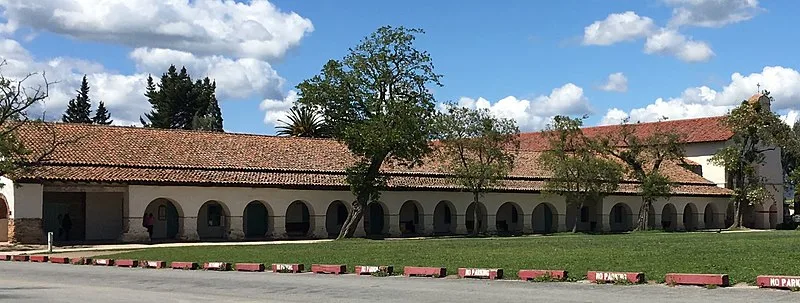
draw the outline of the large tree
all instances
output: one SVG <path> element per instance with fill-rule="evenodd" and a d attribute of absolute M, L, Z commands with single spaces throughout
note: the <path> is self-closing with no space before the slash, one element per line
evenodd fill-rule
<path fill-rule="evenodd" d="M 91 102 L 89 96 L 90 87 L 89 87 L 86 74 L 84 75 L 79 89 L 75 98 L 70 100 L 65 112 L 62 116 L 62 121 L 68 123 L 85 123 L 90 124 L 93 122 L 91 118 Z"/>
<path fill-rule="evenodd" d="M 341 60 L 329 60 L 319 74 L 298 84 L 300 106 L 319 108 L 322 116 L 329 125 L 332 137 L 345 144 L 356 159 L 355 163 L 346 169 L 346 180 L 356 198 L 340 233 L 338 238 L 352 237 L 358 223 L 362 220 L 367 203 L 380 199 L 380 189 L 385 186 L 386 178 L 381 172 L 381 167 L 388 161 L 411 167 L 421 163 L 421 159 L 431 151 L 430 141 L 435 132 L 436 103 L 429 86 L 440 86 L 440 75 L 436 74 L 430 55 L 415 48 L 414 41 L 417 34 L 422 34 L 423 30 L 384 26 L 365 38 Z"/>
<path fill-rule="evenodd" d="M 481 207 L 478 207 L 482 195 L 495 187 L 502 186 L 502 182 L 513 169 L 519 149 L 518 128 L 514 120 L 497 118 L 492 115 L 488 110 L 476 110 L 450 105 L 447 114 L 442 116 L 440 124 L 439 150 L 445 163 L 443 167 L 445 173 L 451 175 L 455 182 L 473 194 L 473 221 L 477 225 L 473 226 L 472 233 L 476 235 L 479 231 L 477 224 Z"/>
<path fill-rule="evenodd" d="M 144 118 L 140 118 L 142 124 L 146 127 L 180 129 L 193 129 L 197 126 L 207 130 L 222 131 L 222 118 L 215 94 L 216 84 L 207 78 L 193 82 L 185 67 L 178 71 L 173 64 L 161 78 L 157 85 L 150 75 L 147 80 L 146 95 L 152 107 L 151 113 L 146 113 Z M 204 120 L 197 123 L 193 120 L 199 117 Z"/>
<path fill-rule="evenodd" d="M 288 121 L 279 120 L 280 125 L 276 127 L 278 135 L 285 136 L 319 138 L 326 138 L 330 136 L 327 124 L 315 109 L 305 106 L 292 106 L 287 117 Z"/>
<path fill-rule="evenodd" d="M 551 174 L 545 184 L 545 191 L 564 197 L 567 207 L 571 207 L 576 215 L 571 226 L 572 232 L 576 232 L 579 219 L 580 211 L 585 204 L 595 201 L 601 201 L 604 196 L 616 191 L 623 176 L 624 169 L 618 162 L 598 152 L 599 143 L 584 135 L 581 128 L 584 118 L 572 118 L 565 116 L 555 116 L 552 121 L 543 132 L 550 147 L 539 156 L 539 164 Z"/>
<path fill-rule="evenodd" d="M 733 192 L 732 201 L 734 208 L 734 218 L 730 229 L 742 228 L 743 218 L 742 208 L 749 205 L 757 205 L 762 203 L 766 200 L 774 200 L 774 196 L 769 191 L 767 181 L 758 171 L 758 167 L 765 163 L 767 153 L 785 147 L 793 142 L 791 131 L 788 125 L 760 102 L 751 102 L 745 101 L 726 115 L 723 121 L 724 125 L 732 130 L 733 136 L 728 145 L 718 151 L 711 159 L 712 163 L 726 168 Z M 772 100 L 768 91 L 763 91 L 763 97 Z M 784 201 L 772 201 L 782 203 Z"/>
<path fill-rule="evenodd" d="M 637 181 L 639 194 L 642 200 L 636 225 L 634 230 L 646 230 L 650 227 L 649 216 L 653 203 L 660 198 L 668 198 L 672 195 L 673 183 L 669 176 L 662 171 L 662 166 L 667 162 L 678 164 L 684 162 L 683 136 L 674 130 L 666 128 L 665 123 L 649 123 L 647 131 L 636 131 L 644 127 L 639 123 L 632 124 L 626 119 L 618 128 L 618 130 L 600 138 L 602 149 L 605 153 L 622 161 L 625 165 L 628 172 L 628 177 Z M 659 122 L 667 119 L 663 117 Z"/>
<path fill-rule="evenodd" d="M 781 147 L 781 161 L 783 168 L 783 179 L 786 192 L 793 194 L 793 207 L 795 211 L 795 214 L 800 214 L 796 211 L 800 210 L 800 191 L 798 191 L 798 187 L 800 184 L 800 121 L 796 121 L 793 125 L 787 142 Z"/>
<path fill-rule="evenodd" d="M 109 125 L 113 123 L 113 121 L 110 114 L 105 106 L 104 102 L 100 101 L 98 105 L 98 107 L 93 118 L 92 119 L 92 123 L 96 124 L 105 125 Z"/>

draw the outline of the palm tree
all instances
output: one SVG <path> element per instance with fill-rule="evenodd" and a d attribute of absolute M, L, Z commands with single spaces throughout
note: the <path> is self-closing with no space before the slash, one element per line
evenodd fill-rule
<path fill-rule="evenodd" d="M 295 106 L 290 109 L 288 117 L 288 122 L 283 120 L 278 120 L 278 122 L 283 124 L 276 127 L 278 135 L 283 136 L 301 137 L 322 138 L 326 138 L 330 137 L 330 133 L 328 127 L 325 122 L 315 109 L 304 106 Z"/>

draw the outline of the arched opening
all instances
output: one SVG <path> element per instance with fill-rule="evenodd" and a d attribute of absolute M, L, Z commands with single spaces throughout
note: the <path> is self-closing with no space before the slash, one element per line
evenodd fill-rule
<path fill-rule="evenodd" d="M 269 228 L 271 224 L 269 215 L 270 213 L 265 204 L 260 201 L 252 201 L 245 207 L 243 215 L 243 221 L 245 237 L 248 238 L 265 238 L 269 232 Z"/>
<path fill-rule="evenodd" d="M 709 203 L 710 204 L 707 204 L 704 210 L 703 217 L 704 228 L 706 229 L 710 229 L 721 228 L 720 224 L 716 218 L 717 214 L 716 209 L 713 204 Z"/>
<path fill-rule="evenodd" d="M 661 217 L 661 228 L 666 231 L 675 231 L 679 222 L 677 218 L 677 211 L 674 205 L 670 203 L 663 206 Z"/>
<path fill-rule="evenodd" d="M 496 229 L 499 234 L 522 234 L 524 218 L 521 208 L 516 203 L 510 202 L 506 202 L 500 206 L 496 214 Z"/>
<path fill-rule="evenodd" d="M 574 225 L 576 231 L 587 232 L 592 232 L 597 231 L 598 213 L 596 206 L 596 203 L 588 203 L 590 204 L 585 204 L 579 209 L 578 209 L 572 205 L 567 205 L 566 216 L 566 226 L 569 231 L 571 231 Z"/>
<path fill-rule="evenodd" d="M 734 213 L 735 211 L 733 202 L 729 202 L 726 211 L 725 221 L 724 224 L 724 228 L 729 228 L 727 227 L 733 226 L 732 225 L 734 221 Z"/>
<path fill-rule="evenodd" d="M 631 208 L 627 204 L 623 203 L 617 203 L 612 207 L 609 220 L 610 222 L 610 226 L 609 228 L 611 232 L 622 232 L 629 231 L 633 229 L 632 214 Z"/>
<path fill-rule="evenodd" d="M 693 231 L 697 229 L 697 209 L 695 205 L 690 203 L 685 206 L 683 213 L 683 219 L 684 229 L 687 231 Z"/>
<path fill-rule="evenodd" d="M 402 235 L 415 235 L 423 233 L 424 224 L 423 223 L 423 214 L 421 206 L 417 201 L 409 200 L 404 203 L 401 207 L 399 215 L 399 227 Z"/>
<path fill-rule="evenodd" d="M 225 206 L 221 203 L 217 201 L 208 201 L 202 205 L 198 213 L 197 220 L 197 231 L 200 239 L 222 239 L 227 238 L 228 226 L 228 221 L 229 214 Z"/>
<path fill-rule="evenodd" d="M 753 229 L 758 228 L 757 224 L 756 211 L 756 207 L 753 205 L 741 205 L 742 219 L 742 226 Z"/>
<path fill-rule="evenodd" d="M 8 242 L 8 223 L 9 207 L 4 198 L 0 197 L 0 242 Z"/>
<path fill-rule="evenodd" d="M 297 200 L 291 203 L 286 211 L 285 220 L 285 228 L 287 236 L 292 237 L 304 237 L 308 235 L 311 227 L 311 218 L 310 211 L 305 202 Z"/>
<path fill-rule="evenodd" d="M 541 203 L 535 207 L 532 214 L 532 225 L 534 233 L 547 234 L 556 232 L 558 223 L 557 216 L 555 209 L 551 204 L 547 203 Z"/>
<path fill-rule="evenodd" d="M 769 225 L 771 229 L 775 229 L 777 227 L 778 221 L 778 217 L 777 204 L 774 203 L 770 206 L 769 211 Z"/>
<path fill-rule="evenodd" d="M 381 203 L 377 202 L 373 202 L 368 204 L 367 209 L 367 213 L 364 217 L 364 227 L 365 233 L 369 236 L 382 236 L 388 232 L 388 227 L 385 223 L 388 219 L 386 214 L 385 209 Z"/>
<path fill-rule="evenodd" d="M 453 234 L 456 232 L 456 214 L 453 205 L 448 201 L 440 201 L 435 208 L 433 220 L 434 220 L 434 234 L 440 235 Z"/>
<path fill-rule="evenodd" d="M 347 218 L 348 214 L 348 210 L 345 204 L 341 201 L 336 200 L 332 202 L 329 206 L 326 212 L 326 230 L 329 238 L 336 238 L 339 234 Z"/>
<path fill-rule="evenodd" d="M 153 222 L 151 239 L 155 240 L 158 239 L 177 239 L 181 228 L 180 221 L 182 216 L 177 204 L 170 200 L 162 198 L 160 198 L 150 202 L 146 208 L 143 215 L 143 219 L 147 216 L 153 215 L 152 224 Z"/>
<path fill-rule="evenodd" d="M 477 212 L 475 203 L 471 203 L 467 208 L 465 216 L 465 224 L 468 232 L 473 234 L 473 231 L 477 231 L 477 233 L 482 233 L 486 232 L 487 212 L 485 206 L 481 203 L 477 203 Z"/>

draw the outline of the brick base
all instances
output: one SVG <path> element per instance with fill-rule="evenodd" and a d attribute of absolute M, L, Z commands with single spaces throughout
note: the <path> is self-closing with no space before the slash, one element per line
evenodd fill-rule
<path fill-rule="evenodd" d="M 42 226 L 42 218 L 10 218 L 8 222 L 8 234 L 9 242 L 13 243 L 28 244 L 45 244 L 44 234 Z"/>

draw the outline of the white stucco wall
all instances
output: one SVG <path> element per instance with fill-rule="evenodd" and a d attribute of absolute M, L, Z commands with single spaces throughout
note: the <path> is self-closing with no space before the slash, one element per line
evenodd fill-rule
<path fill-rule="evenodd" d="M 42 218 L 43 185 L 39 184 L 19 184 L 13 188 L 13 199 L 8 199 L 14 202 L 10 202 L 12 211 L 11 218 Z"/>
<path fill-rule="evenodd" d="M 702 166 L 703 177 L 715 183 L 720 187 L 725 187 L 726 181 L 726 173 L 724 167 L 710 163 L 710 160 L 719 149 L 725 146 L 725 142 L 706 142 L 702 143 L 697 143 L 687 144 L 684 146 L 686 158 L 695 162 L 696 162 Z"/>

